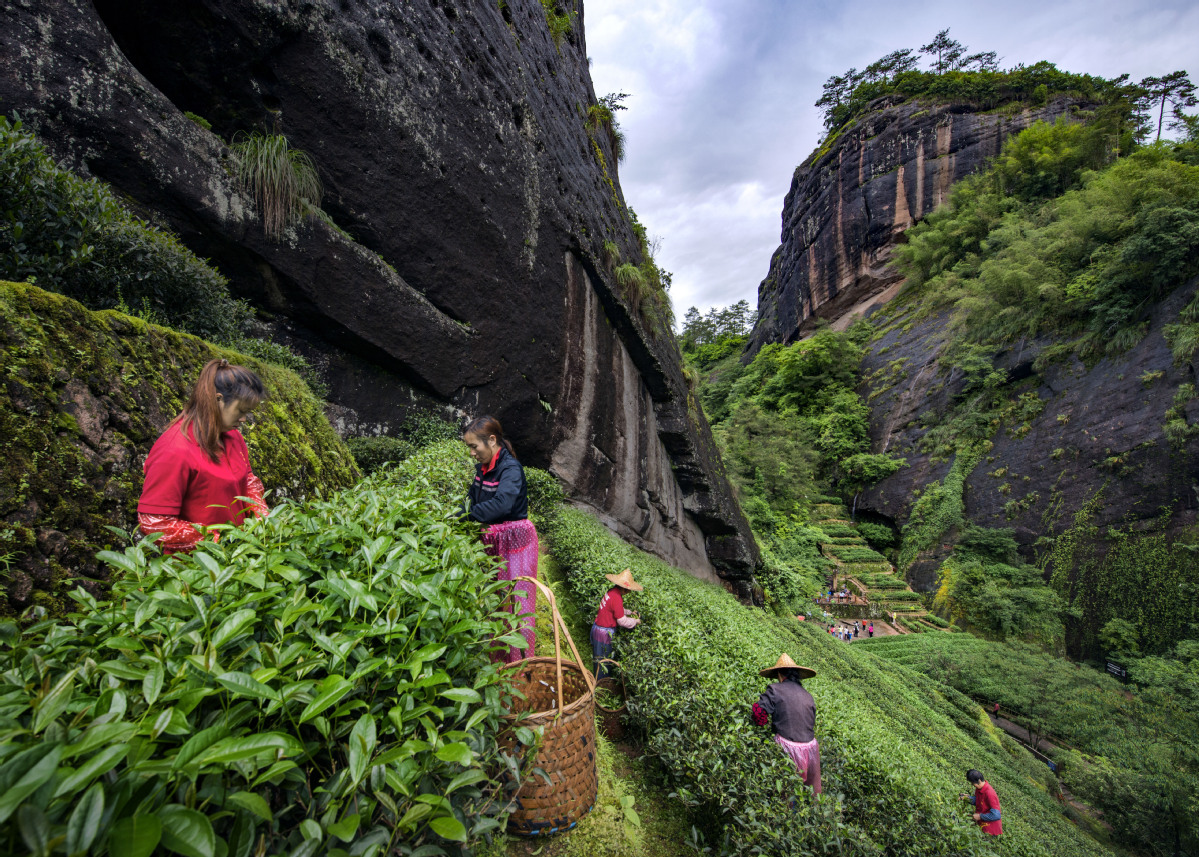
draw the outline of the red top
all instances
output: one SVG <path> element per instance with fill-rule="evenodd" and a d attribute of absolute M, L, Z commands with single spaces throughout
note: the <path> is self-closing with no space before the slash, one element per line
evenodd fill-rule
<path fill-rule="evenodd" d="M 624 617 L 623 599 L 620 587 L 613 587 L 605 595 L 601 601 L 594 624 L 601 627 L 616 628 L 618 619 Z"/>
<path fill-rule="evenodd" d="M 187 521 L 208 526 L 227 523 L 240 524 L 251 506 L 233 498 L 250 494 L 251 471 L 246 443 L 239 431 L 231 430 L 221 435 L 225 447 L 215 464 L 192 438 L 184 435 L 176 423 L 168 428 L 153 445 L 144 465 L 145 480 L 138 506 L 139 513 L 177 516 Z"/>
<path fill-rule="evenodd" d="M 992 809 L 1001 809 L 997 795 L 990 783 L 985 781 L 975 789 L 975 811 L 980 814 L 984 814 Z M 999 835 L 1003 832 L 1001 819 L 989 822 L 981 821 L 979 823 L 983 832 L 992 835 Z"/>

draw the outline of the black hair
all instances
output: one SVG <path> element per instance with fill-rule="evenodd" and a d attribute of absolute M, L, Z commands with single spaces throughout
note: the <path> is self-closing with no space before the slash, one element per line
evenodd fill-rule
<path fill-rule="evenodd" d="M 984 781 L 986 779 L 981 772 L 976 769 L 971 769 L 967 771 L 966 776 L 969 782 L 973 784 Z"/>
<path fill-rule="evenodd" d="M 797 683 L 801 683 L 804 676 L 801 670 L 790 668 L 778 670 L 778 674 L 782 680 L 793 681 Z"/>

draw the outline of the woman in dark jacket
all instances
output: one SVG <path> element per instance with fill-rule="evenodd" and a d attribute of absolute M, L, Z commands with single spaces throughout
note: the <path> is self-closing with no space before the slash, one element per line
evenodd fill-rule
<path fill-rule="evenodd" d="M 753 721 L 760 726 L 771 725 L 775 734 L 774 740 L 794 763 L 805 784 L 812 788 L 813 793 L 821 794 L 822 786 L 819 745 L 814 732 L 816 716 L 815 705 L 810 693 L 802 686 L 802 680 L 815 677 L 815 670 L 795 664 L 788 654 L 782 653 L 774 666 L 761 670 L 759 675 L 778 680 L 766 689 L 752 708 Z"/>
<path fill-rule="evenodd" d="M 505 438 L 499 421 L 490 416 L 481 416 L 468 424 L 463 434 L 463 440 L 476 462 L 476 473 L 468 493 L 469 509 L 462 515 L 484 525 L 481 537 L 488 553 L 504 561 L 498 572 L 500 580 L 509 581 L 519 577 L 536 578 L 539 547 L 536 529 L 527 517 L 527 492 L 523 468 L 516 458 L 511 445 Z M 527 642 L 524 648 L 511 647 L 497 657 L 508 664 L 533 655 L 535 640 L 535 614 L 536 588 L 531 582 L 523 581 L 513 584 L 508 609 L 519 616 L 517 628 Z"/>

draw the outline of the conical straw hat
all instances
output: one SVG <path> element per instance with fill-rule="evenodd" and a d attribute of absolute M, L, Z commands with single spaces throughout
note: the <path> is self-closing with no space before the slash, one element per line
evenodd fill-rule
<path fill-rule="evenodd" d="M 643 586 L 635 581 L 631 573 L 630 569 L 626 568 L 619 575 L 613 574 L 606 574 L 605 576 L 610 582 L 627 590 L 634 591 L 643 591 Z"/>
<path fill-rule="evenodd" d="M 788 654 L 782 653 L 774 666 L 761 670 L 760 675 L 768 678 L 773 677 L 773 674 L 782 669 L 793 669 L 797 670 L 801 673 L 803 678 L 811 678 L 815 676 L 817 672 L 810 668 L 797 665 Z"/>

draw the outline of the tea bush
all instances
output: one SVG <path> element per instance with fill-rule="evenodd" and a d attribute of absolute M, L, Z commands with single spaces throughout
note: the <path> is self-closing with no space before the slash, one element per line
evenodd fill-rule
<path fill-rule="evenodd" d="M 371 474 L 386 466 L 399 464 L 412 455 L 416 448 L 413 444 L 401 438 L 386 436 L 376 436 L 372 437 L 351 437 L 346 439 L 346 443 L 360 469 L 366 474 Z"/>
<path fill-rule="evenodd" d="M 472 528 L 451 515 L 470 468 L 459 444 L 424 449 L 395 470 L 320 502 L 280 504 L 268 518 L 225 531 L 190 555 L 160 556 L 149 540 L 100 557 L 120 573 L 107 603 L 76 593 L 81 612 L 63 620 L 0 624 L 0 835 L 6 853 L 148 855 L 158 848 L 193 857 L 246 857 L 252 853 L 441 855 L 499 828 L 506 807 L 497 772 L 517 773 L 496 742 L 502 715 L 508 708 L 508 685 L 487 655 L 492 639 L 508 640 L 492 565 Z"/>
<path fill-rule="evenodd" d="M 633 695 L 629 704 L 634 725 L 644 731 L 646 752 L 662 762 L 677 797 L 691 807 L 714 853 L 773 855 L 843 854 L 946 855 L 1098 855 L 1106 852 L 1071 825 L 1045 790 L 1050 782 L 1048 769 L 991 729 L 978 705 L 952 689 L 836 641 L 814 623 L 799 623 L 744 606 L 727 594 L 626 545 L 580 511 L 564 510 L 545 528 L 553 551 L 566 573 L 576 601 L 593 609 L 608 586 L 603 574 L 628 566 L 646 589 L 629 597 L 628 608 L 640 611 L 643 625 L 617 637 L 618 654 Z M 819 673 L 807 684 L 817 703 L 825 793 L 815 799 L 802 785 L 792 765 L 762 730 L 750 726 L 749 707 L 766 685 L 756 671 L 773 663 L 782 650 Z M 1000 793 L 1005 811 L 1005 837 L 997 843 L 978 832 L 955 796 L 964 789 L 964 771 L 971 767 L 981 768 Z"/>
<path fill-rule="evenodd" d="M 248 305 L 230 296 L 225 278 L 183 246 L 173 234 L 157 229 L 128 212 L 104 183 L 84 179 L 56 165 L 34 135 L 22 129 L 21 123 L 0 115 L 0 279 L 35 282 L 39 287 L 73 297 L 93 309 L 123 309 L 217 342 L 230 343 L 237 339 L 250 313 Z"/>
<path fill-rule="evenodd" d="M 1001 703 L 1010 718 L 1027 727 L 1034 735 L 1049 735 L 1078 749 L 1072 752 L 1041 746 L 1062 765 L 1062 778 L 1076 796 L 1101 810 L 1119 842 L 1141 853 L 1159 856 L 1192 852 L 1199 844 L 1199 825 L 1189 808 L 1199 796 L 1199 747 L 1194 739 L 1199 732 L 1199 715 L 1183 706 L 1172 691 L 1146 686 L 1135 692 L 1101 671 L 1058 658 L 1031 645 L 985 641 L 967 634 L 932 633 L 915 636 L 877 638 L 866 643 L 866 651 L 939 679 L 978 700 Z"/>

